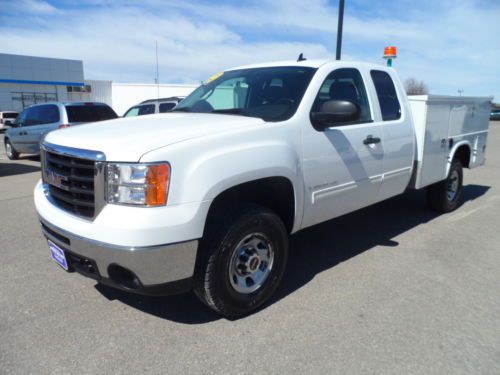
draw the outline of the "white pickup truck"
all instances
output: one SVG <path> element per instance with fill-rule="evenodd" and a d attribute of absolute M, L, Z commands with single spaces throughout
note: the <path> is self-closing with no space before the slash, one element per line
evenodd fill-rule
<path fill-rule="evenodd" d="M 427 188 L 430 207 L 441 212 L 453 211 L 459 204 L 462 189 L 463 167 L 472 168 L 484 164 L 489 120 L 490 98 L 419 96 L 408 99 L 394 69 L 382 66 L 356 62 L 307 60 L 243 66 L 215 75 L 197 89 L 170 113 L 115 120 L 50 132 L 42 142 L 42 179 L 35 188 L 35 204 L 53 259 L 68 271 L 77 271 L 104 284 L 141 294 L 158 295 L 193 290 L 204 303 L 224 316 L 234 318 L 250 313 L 269 299 L 282 279 L 287 261 L 289 234 L 400 194 L 409 188 Z"/>

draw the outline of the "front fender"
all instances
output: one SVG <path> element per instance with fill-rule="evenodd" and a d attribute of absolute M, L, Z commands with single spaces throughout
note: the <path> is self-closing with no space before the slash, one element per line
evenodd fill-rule
<path fill-rule="evenodd" d="M 282 140 L 268 140 L 264 141 L 251 139 L 243 143 L 223 141 L 204 142 L 200 140 L 184 145 L 180 144 L 146 154 L 140 161 L 151 161 L 166 160 L 170 162 L 172 167 L 171 180 L 167 205 L 183 204 L 193 202 L 210 201 L 229 188 L 251 181 L 269 177 L 283 177 L 288 179 L 293 187 L 295 199 L 295 212 L 294 229 L 300 225 L 303 211 L 303 195 L 302 173 L 300 159 L 292 143 Z"/>

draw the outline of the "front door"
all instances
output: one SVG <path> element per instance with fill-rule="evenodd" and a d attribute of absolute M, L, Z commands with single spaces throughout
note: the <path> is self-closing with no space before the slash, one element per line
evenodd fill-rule
<path fill-rule="evenodd" d="M 345 100 L 356 104 L 360 110 L 360 118 L 353 122 L 334 124 L 325 130 L 315 129 L 312 123 L 303 131 L 303 160 L 306 195 L 302 227 L 306 227 L 355 210 L 376 202 L 382 179 L 382 166 L 383 156 L 381 123 L 373 121 L 373 116 L 368 99 L 366 86 L 362 74 L 355 68 L 341 68 L 333 71 L 327 76 L 315 100 L 312 111 L 318 111 L 325 102 L 331 100 Z"/>

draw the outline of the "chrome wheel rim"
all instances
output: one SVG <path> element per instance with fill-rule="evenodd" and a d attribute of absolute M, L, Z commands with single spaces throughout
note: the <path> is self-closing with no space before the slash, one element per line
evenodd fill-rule
<path fill-rule="evenodd" d="M 6 149 L 6 153 L 9 158 L 12 157 L 12 147 L 10 143 L 8 141 L 5 145 Z"/>
<path fill-rule="evenodd" d="M 232 255 L 229 267 L 229 278 L 232 288 L 237 292 L 243 294 L 249 294 L 254 292 L 260 288 L 268 278 L 273 266 L 274 256 L 274 250 L 268 237 L 261 233 L 253 233 L 244 237 L 235 248 Z"/>
<path fill-rule="evenodd" d="M 449 201 L 453 201 L 455 198 L 457 194 L 459 186 L 459 175 L 458 173 L 455 169 L 451 174 L 448 180 L 447 192 L 447 196 Z"/>

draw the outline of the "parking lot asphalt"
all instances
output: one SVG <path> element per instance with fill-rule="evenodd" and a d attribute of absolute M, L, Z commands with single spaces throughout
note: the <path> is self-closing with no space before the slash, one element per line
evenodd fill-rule
<path fill-rule="evenodd" d="M 50 260 L 48 247 L 39 230 L 31 192 L 39 176 L 39 161 L 35 158 L 7 161 L 2 147 L 0 155 L 0 374 L 113 374 L 117 373 L 210 374 L 500 374 L 500 124 L 491 122 L 486 166 L 465 172 L 464 205 L 452 213 L 439 216 L 427 210 L 423 192 L 412 192 L 300 232 L 291 238 L 292 252 L 284 282 L 274 299 L 254 315 L 235 321 L 223 320 L 208 310 L 190 294 L 161 298 L 141 297 L 110 289 L 76 274 L 68 274 Z"/>

